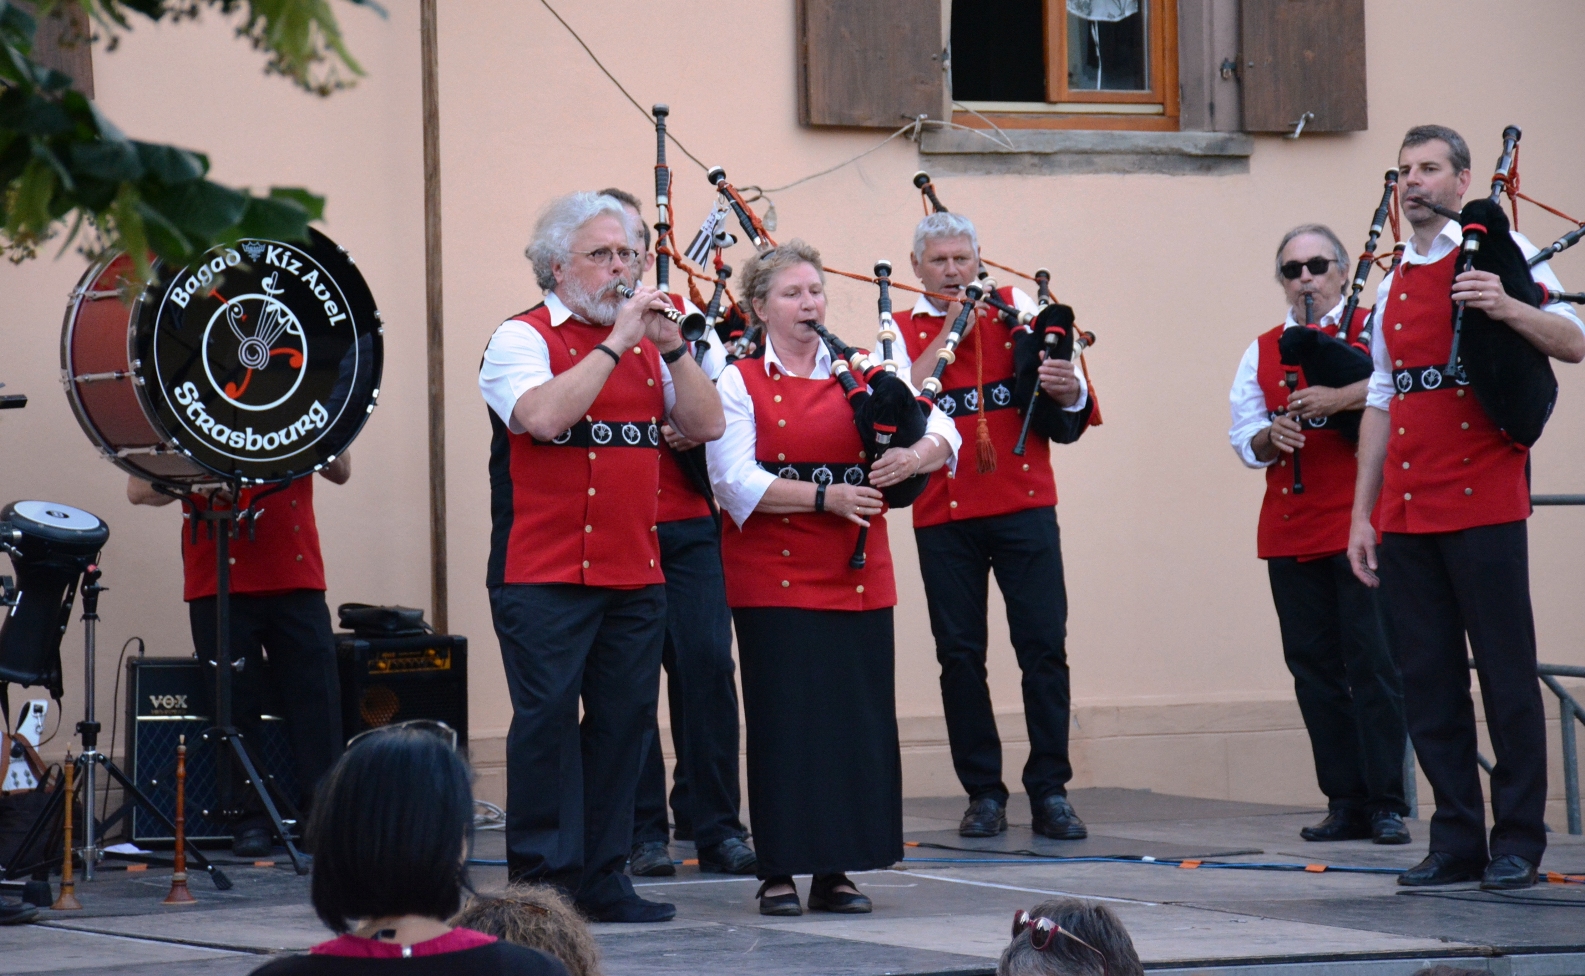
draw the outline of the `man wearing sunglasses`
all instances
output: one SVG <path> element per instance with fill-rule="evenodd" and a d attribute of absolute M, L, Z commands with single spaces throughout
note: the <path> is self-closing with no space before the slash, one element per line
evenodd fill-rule
<path fill-rule="evenodd" d="M 692 358 L 674 323 L 660 314 L 668 299 L 637 279 L 642 263 L 637 223 L 615 198 L 578 192 L 552 201 L 538 219 L 527 253 L 545 301 L 501 324 L 486 349 L 479 380 L 492 425 L 491 476 L 492 545 L 486 580 L 514 712 L 507 743 L 507 860 L 511 880 L 546 881 L 566 891 L 589 918 L 603 922 L 654 922 L 674 917 L 674 907 L 639 898 L 623 870 L 632 836 L 635 785 L 655 712 L 667 610 L 656 524 L 663 423 L 702 443 L 720 437 L 725 421 L 713 385 Z"/>
<path fill-rule="evenodd" d="M 1536 675 L 1537 653 L 1528 579 L 1527 520 L 1531 510 L 1528 449 L 1500 430 L 1459 373 L 1448 376 L 1455 302 L 1480 311 L 1553 359 L 1574 364 L 1585 358 L 1585 327 L 1569 306 L 1558 301 L 1538 308 L 1508 294 L 1499 276 L 1480 270 L 1457 272 L 1462 228 L 1435 210 L 1457 210 L 1471 183 L 1469 148 L 1457 132 L 1440 126 L 1419 126 L 1407 132 L 1398 154 L 1403 213 L 1414 229 L 1401 263 L 1379 286 L 1373 330 L 1373 370 L 1360 430 L 1359 467 L 1348 552 L 1355 574 L 1369 586 L 1381 586 L 1390 612 L 1413 746 L 1437 797 L 1427 859 L 1398 879 L 1402 885 L 1436 885 L 1478 880 L 1488 889 L 1524 888 L 1534 884 L 1546 841 L 1544 815 L 1547 801 L 1545 715 Z M 1473 657 L 1496 759 L 1490 780 L 1493 824 L 1488 842 L 1467 654 Z M 1557 278 L 1544 262 L 1529 271 L 1534 281 L 1561 292 Z M 1512 236 L 1527 259 L 1537 250 L 1516 232 Z"/>
<path fill-rule="evenodd" d="M 1363 408 L 1367 379 L 1340 389 L 1308 384 L 1300 370 L 1290 390 L 1277 342 L 1286 330 L 1305 327 L 1307 297 L 1318 329 L 1348 341 L 1357 340 L 1368 315 L 1362 310 L 1341 330 L 1347 254 L 1334 233 L 1322 224 L 1296 227 L 1283 237 L 1276 255 L 1277 275 L 1288 307 L 1285 321 L 1250 343 L 1239 366 L 1230 395 L 1232 447 L 1247 467 L 1265 470 L 1267 485 L 1258 523 L 1257 555 L 1266 562 L 1287 664 L 1310 739 L 1319 788 L 1328 798 L 1328 816 L 1319 824 L 1301 829 L 1301 837 L 1313 842 L 1372 838 L 1378 844 L 1403 844 L 1411 840 L 1404 822 L 1403 758 L 1406 738 L 1400 680 L 1390 652 L 1378 593 L 1354 577 L 1346 554 L 1356 474 L 1355 446 L 1330 421 L 1339 412 Z"/>

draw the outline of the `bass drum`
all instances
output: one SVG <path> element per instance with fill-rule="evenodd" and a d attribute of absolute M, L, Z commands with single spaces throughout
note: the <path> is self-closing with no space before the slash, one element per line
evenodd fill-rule
<path fill-rule="evenodd" d="M 72 294 L 62 333 L 62 373 L 74 414 L 101 452 L 128 473 L 147 480 L 182 485 L 226 480 L 250 484 L 280 483 L 319 470 L 346 450 L 376 406 L 383 361 L 382 325 L 372 295 L 349 254 L 312 228 L 308 244 L 249 239 L 212 249 L 190 267 L 173 269 L 156 262 L 153 284 L 139 290 L 129 258 L 118 254 L 91 267 Z"/>

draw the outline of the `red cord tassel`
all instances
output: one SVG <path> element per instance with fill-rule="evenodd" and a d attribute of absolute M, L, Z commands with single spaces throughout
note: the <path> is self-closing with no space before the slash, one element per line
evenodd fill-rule
<path fill-rule="evenodd" d="M 985 411 L 983 379 L 983 323 L 976 323 L 975 336 L 976 370 L 976 401 L 978 414 L 976 438 L 976 471 L 982 475 L 996 472 L 997 462 L 995 447 L 991 440 Z"/>

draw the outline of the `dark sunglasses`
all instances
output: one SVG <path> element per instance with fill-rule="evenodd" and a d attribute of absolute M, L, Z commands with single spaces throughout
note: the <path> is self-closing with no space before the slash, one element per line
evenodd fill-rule
<path fill-rule="evenodd" d="M 1312 276 L 1320 276 L 1326 273 L 1335 260 L 1317 256 L 1305 262 L 1295 261 L 1287 262 L 1281 265 L 1280 270 L 1283 277 L 1289 280 L 1297 280 L 1304 269 L 1308 269 Z"/>
<path fill-rule="evenodd" d="M 1045 917 L 1033 917 L 1026 911 L 1021 909 L 1015 912 L 1012 927 L 1012 937 L 1016 938 L 1025 931 L 1029 931 L 1031 946 L 1038 951 L 1047 951 L 1053 944 L 1057 935 L 1061 935 L 1086 948 L 1097 955 L 1100 960 L 1104 976 L 1109 976 L 1109 968 L 1105 955 L 1098 949 L 1063 928 L 1053 920 Z"/>
<path fill-rule="evenodd" d="M 456 731 L 443 721 L 428 719 L 414 719 L 365 730 L 347 741 L 348 748 L 364 738 L 397 729 L 414 729 L 432 734 L 445 741 L 452 750 L 456 751 L 458 738 Z"/>

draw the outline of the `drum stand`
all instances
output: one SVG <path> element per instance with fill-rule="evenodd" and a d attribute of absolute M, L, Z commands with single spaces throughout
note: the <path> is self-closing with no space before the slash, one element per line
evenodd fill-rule
<path fill-rule="evenodd" d="M 138 804 L 174 833 L 174 824 L 107 755 L 97 750 L 97 738 L 102 727 L 95 718 L 95 677 L 97 614 L 98 595 L 107 588 L 99 584 L 101 572 L 96 564 L 84 569 L 80 593 L 82 598 L 85 651 L 85 670 L 84 719 L 75 726 L 83 747 L 74 762 L 76 782 L 83 798 L 82 839 L 83 881 L 94 881 L 95 868 L 102 855 L 97 843 L 105 824 L 97 824 L 93 815 L 97 770 L 100 765 L 121 786 L 128 798 L 128 804 Z M 40 843 L 52 849 L 55 831 L 50 829 L 65 803 L 74 802 L 76 789 L 70 797 L 62 787 L 53 793 L 21 842 L 12 862 L 20 862 Z M 207 872 L 218 890 L 229 890 L 233 883 L 188 840 L 186 845 L 193 860 Z M 5 874 L 6 881 L 47 868 L 53 858 L 46 853 L 43 862 L 31 865 L 8 865 Z M 120 812 L 106 824 L 120 817 Z"/>
<path fill-rule="evenodd" d="M 233 723 L 232 673 L 242 671 L 246 658 L 230 660 L 230 540 L 240 521 L 246 519 L 251 524 L 253 505 L 241 513 L 234 507 L 241 494 L 241 484 L 233 483 L 230 487 L 234 506 L 225 509 L 192 507 L 192 518 L 212 524 L 216 537 L 217 560 L 215 694 L 215 723 L 203 736 L 216 746 L 216 767 L 221 819 L 236 819 L 243 815 L 243 809 L 233 791 L 231 761 L 238 763 L 248 779 L 249 786 L 261 802 L 288 853 L 297 875 L 309 874 L 311 862 L 295 845 L 268 787 L 245 747 L 242 734 Z M 284 489 L 289 481 L 256 496 L 254 500 Z"/>

